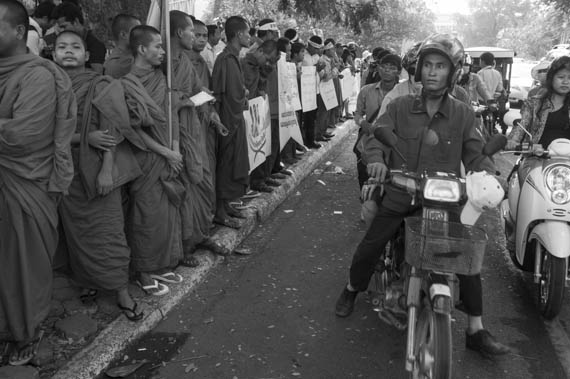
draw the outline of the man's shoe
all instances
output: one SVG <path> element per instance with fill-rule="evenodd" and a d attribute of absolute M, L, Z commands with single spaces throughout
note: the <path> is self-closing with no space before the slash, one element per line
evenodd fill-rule
<path fill-rule="evenodd" d="M 483 355 L 487 357 L 492 356 L 502 355 L 506 354 L 510 352 L 510 348 L 507 346 L 497 341 L 495 337 L 491 335 L 491 333 L 484 329 L 482 329 L 471 335 L 466 332 L 466 346 L 467 348 L 478 352 Z"/>
<path fill-rule="evenodd" d="M 265 184 L 268 186 L 273 187 L 278 187 L 282 184 L 281 183 L 274 179 L 269 178 L 265 180 Z"/>
<path fill-rule="evenodd" d="M 354 291 L 349 291 L 345 286 L 336 304 L 335 308 L 335 312 L 338 317 L 347 317 L 353 312 L 355 300 L 358 292 Z"/>
<path fill-rule="evenodd" d="M 320 149 L 318 148 L 323 147 L 318 142 L 314 141 L 311 143 L 307 144 L 307 147 L 310 149 Z"/>
<path fill-rule="evenodd" d="M 334 137 L 335 135 L 336 134 L 328 133 L 329 132 L 325 133 L 322 135 L 326 138 L 330 138 L 329 139 Z"/>
<path fill-rule="evenodd" d="M 330 138 L 327 138 L 323 136 L 324 137 L 320 137 L 316 138 L 316 141 L 321 142 L 326 142 L 330 141 Z"/>

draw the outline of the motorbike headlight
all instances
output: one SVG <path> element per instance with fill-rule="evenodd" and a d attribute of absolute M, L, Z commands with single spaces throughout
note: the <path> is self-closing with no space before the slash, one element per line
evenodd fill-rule
<path fill-rule="evenodd" d="M 563 165 L 556 165 L 549 168 L 546 173 L 545 178 L 547 188 L 551 191 L 551 200 L 556 204 L 567 204 L 570 200 L 570 167 Z"/>
<path fill-rule="evenodd" d="M 428 200 L 446 202 L 458 202 L 461 198 L 461 189 L 459 181 L 450 180 L 434 179 L 428 179 L 425 184 L 423 194 L 424 199 Z"/>

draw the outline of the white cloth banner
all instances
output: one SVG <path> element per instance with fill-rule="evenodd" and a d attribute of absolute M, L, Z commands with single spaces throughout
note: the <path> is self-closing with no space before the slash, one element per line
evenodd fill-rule
<path fill-rule="evenodd" d="M 302 66 L 301 85 L 301 99 L 303 112 L 308 112 L 317 109 L 317 95 L 316 91 L 317 87 L 316 70 L 316 66 Z"/>
<path fill-rule="evenodd" d="M 355 78 L 352 74 L 350 70 L 350 69 L 347 68 L 340 73 L 344 76 L 341 80 L 341 84 L 342 94 L 343 101 L 346 100 L 354 95 L 354 86 Z"/>
<path fill-rule="evenodd" d="M 292 63 L 287 63 L 284 59 L 280 59 L 277 64 L 278 74 L 279 111 L 280 150 L 282 150 L 291 137 L 303 146 L 303 141 L 300 129 L 298 124 L 295 106 L 295 102 L 293 92 L 293 88 L 297 86 L 296 79 L 296 66 Z M 298 100 L 298 90 L 296 99 Z"/>
<path fill-rule="evenodd" d="M 248 151 L 250 167 L 250 173 L 257 167 L 267 159 L 265 158 L 271 154 L 271 121 L 270 116 L 269 103 L 266 97 L 257 97 L 249 101 L 249 110 L 243 111 L 245 122 L 248 147 Z"/>
<path fill-rule="evenodd" d="M 327 110 L 331 110 L 339 105 L 333 80 L 331 79 L 329 80 L 320 82 L 320 94 Z"/>

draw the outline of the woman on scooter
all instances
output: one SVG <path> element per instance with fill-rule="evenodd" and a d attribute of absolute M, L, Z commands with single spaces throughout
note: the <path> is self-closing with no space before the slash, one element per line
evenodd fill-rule
<path fill-rule="evenodd" d="M 527 130 L 532 136 L 532 143 L 541 145 L 543 148 L 547 148 L 550 143 L 557 138 L 565 138 L 570 139 L 570 57 L 566 56 L 561 56 L 552 62 L 547 73 L 545 86 L 538 91 L 535 95 L 528 98 L 524 107 L 523 106 L 521 124 L 514 127 L 509 135 L 506 150 L 511 150 L 524 140 L 527 135 L 524 130 Z"/>

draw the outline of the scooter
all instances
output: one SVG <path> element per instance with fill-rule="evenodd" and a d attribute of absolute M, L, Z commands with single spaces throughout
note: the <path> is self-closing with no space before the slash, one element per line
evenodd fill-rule
<path fill-rule="evenodd" d="M 481 271 L 487 238 L 485 231 L 473 225 L 483 207 L 497 207 L 505 195 L 498 181 L 492 176 L 485 173 L 476 173 L 464 179 L 451 172 L 428 172 L 418 173 L 406 170 L 405 166 L 400 170 L 391 170 L 385 183 L 408 192 L 412 197 L 412 204 L 422 205 L 418 216 L 406 217 L 403 228 L 391 242 L 377 268 L 371 282 L 373 296 L 372 301 L 380 319 L 404 331 L 407 327 L 407 340 L 405 358 L 405 368 L 413 378 L 428 378 L 447 379 L 452 377 L 452 356 L 451 315 L 454 303 L 455 274 L 474 275 Z M 377 128 L 374 133 L 376 138 L 403 158 L 396 147 L 397 138 L 389 128 Z M 495 192 L 482 203 L 475 205 L 470 202 L 470 197 L 483 190 L 481 186 L 477 186 L 476 179 L 484 175 L 485 188 Z M 474 210 L 464 223 L 454 222 L 454 215 L 460 215 L 462 221 L 464 209 Z"/>
<path fill-rule="evenodd" d="M 529 145 L 507 153 L 521 154 L 508 177 L 508 198 L 501 203 L 501 211 L 507 242 L 507 249 L 515 266 L 524 271 L 533 272 L 537 290 L 539 310 L 545 319 L 552 319 L 558 315 L 562 307 L 568 272 L 568 258 L 570 254 L 570 139 L 555 139 L 546 150 Z M 529 135 L 528 131 L 522 129 Z"/>

